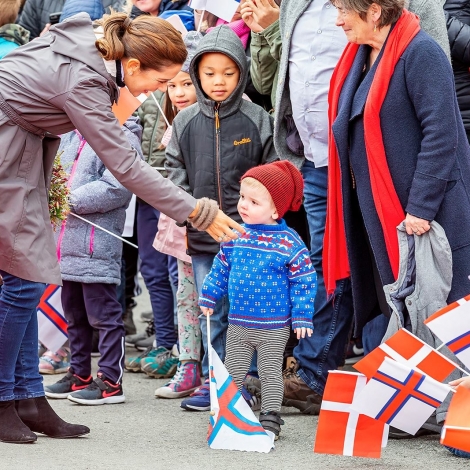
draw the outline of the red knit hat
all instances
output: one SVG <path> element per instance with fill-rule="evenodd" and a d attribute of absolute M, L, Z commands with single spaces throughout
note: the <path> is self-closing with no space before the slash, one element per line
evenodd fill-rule
<path fill-rule="evenodd" d="M 249 177 L 255 179 L 265 186 L 272 198 L 280 219 L 284 216 L 287 211 L 298 211 L 301 207 L 303 196 L 304 182 L 301 173 L 293 164 L 286 160 L 283 160 L 255 167 L 247 171 L 240 180 Z"/>

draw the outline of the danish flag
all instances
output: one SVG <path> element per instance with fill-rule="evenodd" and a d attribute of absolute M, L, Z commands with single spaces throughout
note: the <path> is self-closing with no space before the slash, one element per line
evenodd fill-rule
<path fill-rule="evenodd" d="M 393 359 L 398 362 L 425 374 L 440 382 L 444 381 L 455 369 L 457 365 L 407 330 L 403 328 L 354 365 L 354 368 L 369 378 L 373 376 L 386 357 Z"/>
<path fill-rule="evenodd" d="M 39 341 L 52 351 L 57 351 L 61 348 L 68 338 L 67 333 L 67 320 L 65 319 L 61 301 L 61 287 L 56 285 L 48 285 L 42 297 L 37 309 L 38 321 L 38 330 Z"/>
<path fill-rule="evenodd" d="M 399 363 L 389 358 L 385 358 L 383 363 L 353 402 L 352 408 L 358 412 L 395 427 L 408 433 L 414 435 L 442 402 L 451 390 L 450 387 L 435 380 L 428 376 L 424 375 L 408 366 Z"/>
<path fill-rule="evenodd" d="M 462 386 L 458 386 L 456 392 L 452 398 L 448 410 L 445 422 L 442 430 L 441 443 L 446 446 L 456 448 L 470 453 L 470 390 Z"/>
<path fill-rule="evenodd" d="M 380 422 L 351 409 L 354 399 L 364 388 L 367 380 L 365 376 L 357 373 L 333 370 L 329 372 L 320 411 L 314 448 L 315 453 L 335 454 L 360 457 L 380 458 L 382 448 L 386 446 L 388 435 L 388 426 Z"/>
<path fill-rule="evenodd" d="M 267 454 L 273 447 L 274 435 L 265 431 L 251 409 L 238 390 L 230 375 L 217 354 L 210 345 L 209 352 L 211 356 L 210 367 L 210 390 L 211 412 L 208 434 L 207 438 L 209 446 L 214 449 L 219 449 L 262 452 Z"/>
<path fill-rule="evenodd" d="M 449 349 L 466 367 L 470 368 L 470 295 L 469 295 L 443 308 L 424 321 L 433 333 L 446 344 Z"/>

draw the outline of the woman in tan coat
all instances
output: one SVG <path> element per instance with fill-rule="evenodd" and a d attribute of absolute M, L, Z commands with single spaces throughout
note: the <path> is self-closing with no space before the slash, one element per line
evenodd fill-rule
<path fill-rule="evenodd" d="M 77 128 L 113 175 L 126 187 L 151 205 L 179 222 L 190 221 L 197 229 L 206 230 L 219 241 L 237 237 L 231 229 L 244 230 L 220 211 L 215 202 L 205 199 L 197 201 L 143 162 L 129 144 L 110 108 L 119 97 L 119 87 L 126 85 L 133 95 L 166 89 L 166 82 L 178 73 L 186 56 L 186 50 L 180 35 L 166 22 L 157 18 L 145 16 L 132 20 L 124 14 L 115 13 L 103 21 L 103 36 L 97 40 L 89 16 L 81 13 L 51 28 L 48 34 L 10 53 L 0 64 L 0 273 L 4 282 L 0 294 L 0 440 L 7 442 L 34 442 L 38 431 L 52 437 L 74 437 L 90 432 L 87 427 L 65 423 L 54 412 L 45 400 L 41 376 L 38 372 L 36 308 L 47 284 L 61 284 L 61 279 L 49 217 L 47 192 L 54 158 L 59 144 L 59 135 Z"/>

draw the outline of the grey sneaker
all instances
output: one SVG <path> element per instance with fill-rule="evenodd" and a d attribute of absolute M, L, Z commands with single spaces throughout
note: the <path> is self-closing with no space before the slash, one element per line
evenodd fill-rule
<path fill-rule="evenodd" d="M 152 335 L 152 336 L 141 339 L 135 342 L 134 346 L 137 350 L 141 351 L 145 351 L 148 348 L 152 346 L 156 347 L 156 339 L 155 335 Z"/>

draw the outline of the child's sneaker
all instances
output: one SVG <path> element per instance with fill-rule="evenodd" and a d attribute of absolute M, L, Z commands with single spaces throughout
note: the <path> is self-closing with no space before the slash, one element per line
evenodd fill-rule
<path fill-rule="evenodd" d="M 152 347 L 147 348 L 144 352 L 137 357 L 131 357 L 125 360 L 125 369 L 129 371 L 136 372 L 142 372 L 141 367 L 142 363 L 142 359 L 147 358 L 154 358 L 159 355 L 167 351 L 167 349 L 162 347 L 156 348 Z"/>
<path fill-rule="evenodd" d="M 177 371 L 173 378 L 165 386 L 158 388 L 155 392 L 155 396 L 161 398 L 178 398 L 190 395 L 197 387 L 201 385 L 201 381 L 198 364 L 196 361 L 190 361 L 183 363 L 179 363 Z"/>
<path fill-rule="evenodd" d="M 280 426 L 285 424 L 281 418 L 280 413 L 272 411 L 266 412 L 260 412 L 259 419 L 260 423 L 265 430 L 274 433 L 274 440 L 278 440 L 281 430 Z"/>
<path fill-rule="evenodd" d="M 123 393 L 122 385 L 119 383 L 115 384 L 108 380 L 102 373 L 98 373 L 98 377 L 87 387 L 82 390 L 69 394 L 67 398 L 71 401 L 81 404 L 86 405 L 116 404 L 125 402 L 125 397 Z"/>
<path fill-rule="evenodd" d="M 200 387 L 193 392 L 189 397 L 181 402 L 180 406 L 185 409 L 189 411 L 210 411 L 210 390 L 209 379 L 206 379 L 205 383 Z"/>
<path fill-rule="evenodd" d="M 241 394 L 252 410 L 253 411 L 257 411 L 261 409 L 261 399 L 259 398 L 255 395 L 253 395 L 243 386 L 241 390 Z"/>
<path fill-rule="evenodd" d="M 42 355 L 39 360 L 39 372 L 42 374 L 58 374 L 67 372 L 70 365 L 70 351 L 64 348 L 54 353 L 49 350 Z"/>
<path fill-rule="evenodd" d="M 173 376 L 176 372 L 179 360 L 179 353 L 175 344 L 171 350 L 161 347 L 164 351 L 155 357 L 148 357 L 141 360 L 141 370 L 150 377 L 157 378 L 168 378 Z"/>
<path fill-rule="evenodd" d="M 70 393 L 84 389 L 92 383 L 93 379 L 91 375 L 87 378 L 82 378 L 75 374 L 69 369 L 68 373 L 60 380 L 54 384 L 44 387 L 46 397 L 50 398 L 54 398 L 63 399 L 67 398 Z"/>

